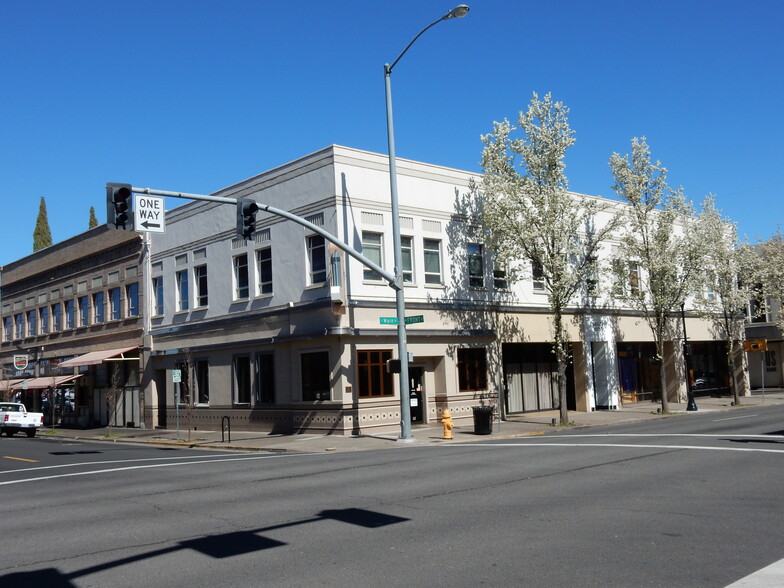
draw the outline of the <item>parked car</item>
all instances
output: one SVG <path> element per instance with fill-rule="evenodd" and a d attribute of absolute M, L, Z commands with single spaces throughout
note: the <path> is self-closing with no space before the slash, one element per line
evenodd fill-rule
<path fill-rule="evenodd" d="M 34 437 L 38 428 L 43 426 L 44 413 L 28 412 L 23 403 L 17 403 L 5 402 L 0 404 L 0 437 L 4 432 L 9 438 L 23 429 L 28 437 Z"/>

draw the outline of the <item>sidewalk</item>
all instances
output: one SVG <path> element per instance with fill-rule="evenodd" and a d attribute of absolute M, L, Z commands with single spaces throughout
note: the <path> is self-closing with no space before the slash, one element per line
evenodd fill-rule
<path fill-rule="evenodd" d="M 558 433 L 566 429 L 554 425 L 559 420 L 559 411 L 554 411 L 512 415 L 502 422 L 494 421 L 492 435 L 475 435 L 472 421 L 465 421 L 454 428 L 452 441 L 442 439 L 443 427 L 439 424 L 412 427 L 415 442 L 397 442 L 399 432 L 381 433 L 373 435 L 346 436 L 310 434 L 271 434 L 264 432 L 232 431 L 230 436 L 219 431 L 198 431 L 122 428 L 71 429 L 41 429 L 38 434 L 43 438 L 130 443 L 226 450 L 307 453 L 331 451 L 341 452 L 455 443 Z M 775 389 L 765 393 L 764 400 L 760 392 L 754 391 L 751 397 L 741 397 L 741 407 L 732 407 L 732 397 L 696 397 L 697 412 L 686 412 L 686 403 L 669 403 L 672 415 L 662 416 L 656 413 L 661 404 L 650 402 L 628 404 L 617 410 L 603 410 L 589 413 L 570 411 L 569 418 L 573 425 L 571 429 L 579 427 L 599 427 L 623 423 L 664 418 L 682 418 L 713 411 L 738 411 L 761 406 L 784 405 L 784 389 Z"/>

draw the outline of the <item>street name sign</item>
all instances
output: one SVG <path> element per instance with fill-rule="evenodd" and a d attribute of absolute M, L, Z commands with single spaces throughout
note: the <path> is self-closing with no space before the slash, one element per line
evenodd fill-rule
<path fill-rule="evenodd" d="M 161 233 L 165 232 L 165 222 L 164 201 L 163 197 L 144 195 L 146 194 L 134 194 L 134 227 L 137 231 L 148 232 L 157 232 Z"/>
<path fill-rule="evenodd" d="M 416 316 L 405 317 L 404 324 L 424 323 L 424 315 L 414 315 Z M 398 317 L 380 317 L 380 325 L 398 325 Z"/>

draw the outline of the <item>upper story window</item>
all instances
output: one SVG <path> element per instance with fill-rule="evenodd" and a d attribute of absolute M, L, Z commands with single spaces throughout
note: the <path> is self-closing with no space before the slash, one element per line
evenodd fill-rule
<path fill-rule="evenodd" d="M 493 267 L 493 286 L 495 290 L 508 290 L 508 282 L 506 268 L 505 264 L 497 260 L 494 260 Z"/>
<path fill-rule="evenodd" d="M 36 310 L 31 310 L 27 312 L 27 325 L 28 329 L 27 334 L 29 336 L 33 336 L 37 335 L 37 314 Z"/>
<path fill-rule="evenodd" d="M 248 259 L 247 253 L 243 253 L 233 258 L 234 299 L 235 300 L 245 299 L 249 298 L 249 282 Z"/>
<path fill-rule="evenodd" d="M 58 332 L 62 330 L 62 310 L 61 303 L 57 302 L 51 306 L 52 322 L 52 332 Z"/>
<path fill-rule="evenodd" d="M 159 316 L 163 314 L 164 310 L 164 300 L 163 296 L 164 292 L 163 287 L 163 276 L 157 276 L 152 278 L 153 310 L 153 315 Z"/>
<path fill-rule="evenodd" d="M 409 236 L 401 236 L 402 269 L 403 281 L 405 283 L 414 283 L 413 245 L 413 238 Z"/>
<path fill-rule="evenodd" d="M 423 239 L 424 267 L 425 279 L 425 283 L 429 285 L 442 285 L 441 244 L 441 240 L 431 239 Z"/>
<path fill-rule="evenodd" d="M 111 320 L 118 320 L 122 318 L 121 297 L 120 287 L 109 289 L 108 295 L 109 297 L 110 311 L 109 315 Z"/>
<path fill-rule="evenodd" d="M 382 233 L 362 231 L 362 252 L 368 259 L 380 267 L 382 267 L 383 252 L 382 249 Z M 377 272 L 369 268 L 365 267 L 363 271 L 363 278 L 366 280 L 381 280 L 381 275 Z"/>
<path fill-rule="evenodd" d="M 20 339 L 24 336 L 24 313 L 19 313 L 14 316 L 15 332 L 15 338 Z"/>
<path fill-rule="evenodd" d="M 175 276 L 177 293 L 177 311 L 187 311 L 189 308 L 188 270 L 181 270 L 176 272 Z"/>
<path fill-rule="evenodd" d="M 93 307 L 94 323 L 99 324 L 105 322 L 105 297 L 103 291 L 100 291 L 93 294 Z"/>
<path fill-rule="evenodd" d="M 65 301 L 65 317 L 66 329 L 71 329 L 75 328 L 75 304 L 73 299 L 68 299 L 70 300 Z"/>
<path fill-rule="evenodd" d="M 89 300 L 88 296 L 80 296 L 78 299 L 79 326 L 89 326 Z"/>
<path fill-rule="evenodd" d="M 127 316 L 131 317 L 135 316 L 139 316 L 139 283 L 133 283 L 126 286 L 127 312 Z"/>
<path fill-rule="evenodd" d="M 273 288 L 272 257 L 271 248 L 267 248 L 256 251 L 256 263 L 257 287 L 256 291 L 260 295 L 272 294 Z"/>
<path fill-rule="evenodd" d="M 318 235 L 312 235 L 307 237 L 308 285 L 319 285 L 324 283 L 327 279 L 326 258 L 326 249 L 324 236 Z"/>
<path fill-rule="evenodd" d="M 4 319 L 4 336 L 6 341 L 9 341 L 13 339 L 13 318 L 10 316 L 6 316 Z"/>
<path fill-rule="evenodd" d="M 483 251 L 483 247 L 481 244 L 469 243 L 467 247 L 468 274 L 469 278 L 469 286 L 475 288 L 480 288 L 484 287 L 484 274 Z"/>
<path fill-rule="evenodd" d="M 545 278 L 543 265 L 539 262 L 535 261 L 532 261 L 532 276 L 533 288 L 534 292 L 544 292 L 546 288 Z"/>
<path fill-rule="evenodd" d="M 197 307 L 208 307 L 208 288 L 207 265 L 201 265 L 194 267 L 195 297 L 195 302 Z"/>

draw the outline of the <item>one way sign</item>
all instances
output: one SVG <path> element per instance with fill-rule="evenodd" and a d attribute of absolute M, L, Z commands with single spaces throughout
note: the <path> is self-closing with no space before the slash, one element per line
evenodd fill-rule
<path fill-rule="evenodd" d="M 138 231 L 155 232 L 165 233 L 164 197 L 152 196 L 141 194 L 134 194 L 134 229 Z"/>

